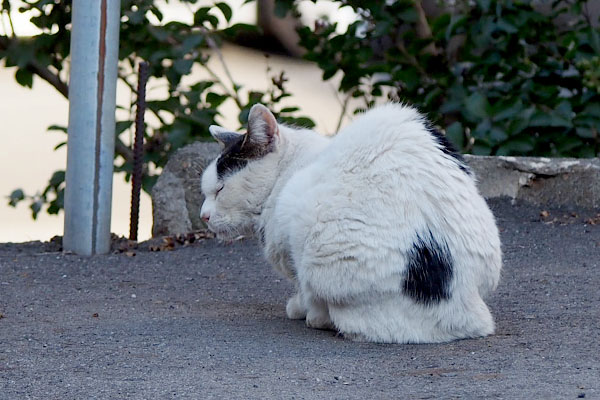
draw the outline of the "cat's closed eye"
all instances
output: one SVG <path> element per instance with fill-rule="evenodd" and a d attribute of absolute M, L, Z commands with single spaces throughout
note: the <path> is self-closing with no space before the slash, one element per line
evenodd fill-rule
<path fill-rule="evenodd" d="M 224 187 L 224 184 L 220 184 L 215 193 L 215 197 L 217 197 L 220 192 L 221 192 Z"/>

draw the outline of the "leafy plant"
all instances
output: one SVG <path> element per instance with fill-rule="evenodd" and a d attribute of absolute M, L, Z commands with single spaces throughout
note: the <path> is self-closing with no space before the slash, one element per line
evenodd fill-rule
<path fill-rule="evenodd" d="M 290 95 L 285 88 L 286 76 L 269 71 L 272 76 L 272 86 L 265 92 L 245 91 L 228 72 L 223 80 L 207 65 L 210 57 L 218 57 L 223 62 L 219 48 L 222 40 L 257 27 L 241 24 L 229 25 L 233 12 L 226 2 L 217 2 L 210 6 L 199 6 L 197 0 L 182 0 L 193 14 L 193 23 L 189 24 L 174 21 L 166 22 L 155 0 L 121 0 L 121 37 L 119 53 L 119 79 L 136 93 L 136 67 L 143 59 L 150 63 L 150 86 L 167 86 L 167 95 L 162 98 L 150 98 L 146 106 L 150 116 L 145 134 L 145 161 L 143 187 L 148 193 L 157 179 L 157 174 L 175 150 L 193 141 L 206 139 L 209 125 L 214 124 L 224 103 L 232 100 L 240 111 L 240 123 L 245 125 L 250 105 L 260 101 L 277 111 L 281 120 L 309 126 L 314 125 L 310 119 L 296 116 L 298 108 L 280 107 L 279 102 Z M 17 37 L 13 32 L 5 36 L 0 35 L 0 58 L 7 67 L 16 67 L 15 81 L 26 87 L 32 87 L 34 75 L 47 81 L 63 96 L 68 96 L 67 78 L 70 44 L 71 1 L 27 0 L 16 12 L 32 14 L 30 20 L 41 32 L 30 38 Z M 34 219 L 43 208 L 50 214 L 56 214 L 63 208 L 64 188 L 64 171 L 57 171 L 51 177 L 45 189 L 31 196 L 18 189 L 9 196 L 9 204 L 15 206 L 22 201 L 29 201 Z M 127 180 L 132 169 L 133 154 L 125 139 L 133 125 L 132 117 L 116 122 L 115 172 L 125 171 Z M 210 79 L 191 83 L 184 83 L 194 68 L 201 68 L 208 72 Z M 10 21 L 14 1 L 2 0 L 0 12 Z M 52 126 L 50 130 L 68 131 L 65 127 Z M 135 105 L 135 98 L 128 108 L 131 117 Z M 219 30 L 220 21 L 226 21 L 227 28 Z"/>
<path fill-rule="evenodd" d="M 598 155 L 600 148 L 600 74 L 600 45 L 598 28 L 593 28 L 584 0 L 554 1 L 550 12 L 545 14 L 535 9 L 532 1 L 522 0 L 481 0 L 458 3 L 454 10 L 432 18 L 426 15 L 418 0 L 377 1 L 339 0 L 340 6 L 351 6 L 359 17 L 344 33 L 337 33 L 337 24 L 322 20 L 312 28 L 300 28 L 301 43 L 307 50 L 306 58 L 317 63 L 322 70 L 324 79 L 329 79 L 340 71 L 342 76 L 339 90 L 363 102 L 361 109 L 369 107 L 382 98 L 405 101 L 416 105 L 438 124 L 447 127 L 446 133 L 454 143 L 464 151 L 485 155 L 522 155 L 590 157 Z M 295 3 L 290 0 L 277 0 L 280 8 L 292 9 Z"/>

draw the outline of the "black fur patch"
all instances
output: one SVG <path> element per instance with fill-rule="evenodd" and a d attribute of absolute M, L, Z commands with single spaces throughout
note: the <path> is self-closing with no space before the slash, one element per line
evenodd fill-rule
<path fill-rule="evenodd" d="M 433 238 L 433 235 L 429 231 L 429 237 L 425 240 L 418 236 L 409 255 L 406 277 L 404 281 L 404 293 L 417 302 L 426 305 L 438 303 L 442 300 L 446 300 L 450 298 L 449 286 L 453 273 L 453 262 L 449 249 L 445 243 L 441 244 Z"/>
<path fill-rule="evenodd" d="M 219 157 L 216 164 L 217 176 L 221 179 L 225 176 L 233 173 L 245 167 L 248 160 L 240 157 L 240 153 L 244 138 L 242 135 L 237 140 L 226 147 Z"/>
<path fill-rule="evenodd" d="M 455 161 L 458 167 L 468 175 L 472 175 L 472 172 L 470 168 L 466 163 L 464 159 L 454 146 L 448 139 L 448 138 L 439 131 L 434 128 L 430 127 L 428 129 L 430 133 L 440 146 L 442 151 L 447 155 L 451 156 Z"/>
<path fill-rule="evenodd" d="M 225 176 L 230 175 L 244 168 L 250 160 L 261 158 L 267 152 L 263 148 L 250 142 L 246 133 L 225 147 L 218 159 L 216 165 L 217 175 L 219 179 L 223 179 Z"/>

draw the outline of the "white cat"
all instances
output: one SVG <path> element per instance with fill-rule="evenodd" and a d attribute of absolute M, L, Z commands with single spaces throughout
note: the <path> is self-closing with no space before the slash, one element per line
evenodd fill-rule
<path fill-rule="evenodd" d="M 240 235 L 257 234 L 262 244 L 267 258 L 274 267 L 295 282 L 298 292 L 288 301 L 286 311 L 290 319 L 305 319 L 308 327 L 337 330 L 346 337 L 363 341 L 398 343 L 432 343 L 488 335 L 494 332 L 493 318 L 482 298 L 497 287 L 502 263 L 499 237 L 494 218 L 485 201 L 479 194 L 471 171 L 442 135 L 430 129 L 424 119 L 415 109 L 397 104 L 388 104 L 366 112 L 331 140 L 312 131 L 280 125 L 266 107 L 257 104 L 250 110 L 248 133 L 238 134 L 212 125 L 210 132 L 224 147 L 222 154 L 206 168 L 202 178 L 202 189 L 206 198 L 201 211 L 202 217 L 220 238 L 230 239 Z"/>

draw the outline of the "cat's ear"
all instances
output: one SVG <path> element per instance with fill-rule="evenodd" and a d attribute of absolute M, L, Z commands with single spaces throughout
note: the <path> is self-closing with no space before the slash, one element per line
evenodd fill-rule
<path fill-rule="evenodd" d="M 209 131 L 213 137 L 222 147 L 226 147 L 230 144 L 238 140 L 241 135 L 240 133 L 233 132 L 216 125 L 212 125 L 209 127 Z"/>
<path fill-rule="evenodd" d="M 270 151 L 279 136 L 279 128 L 276 120 L 274 116 L 268 108 L 261 104 L 255 104 L 250 111 L 248 119 L 248 136 L 249 142 L 253 145 L 259 146 L 266 151 Z"/>

